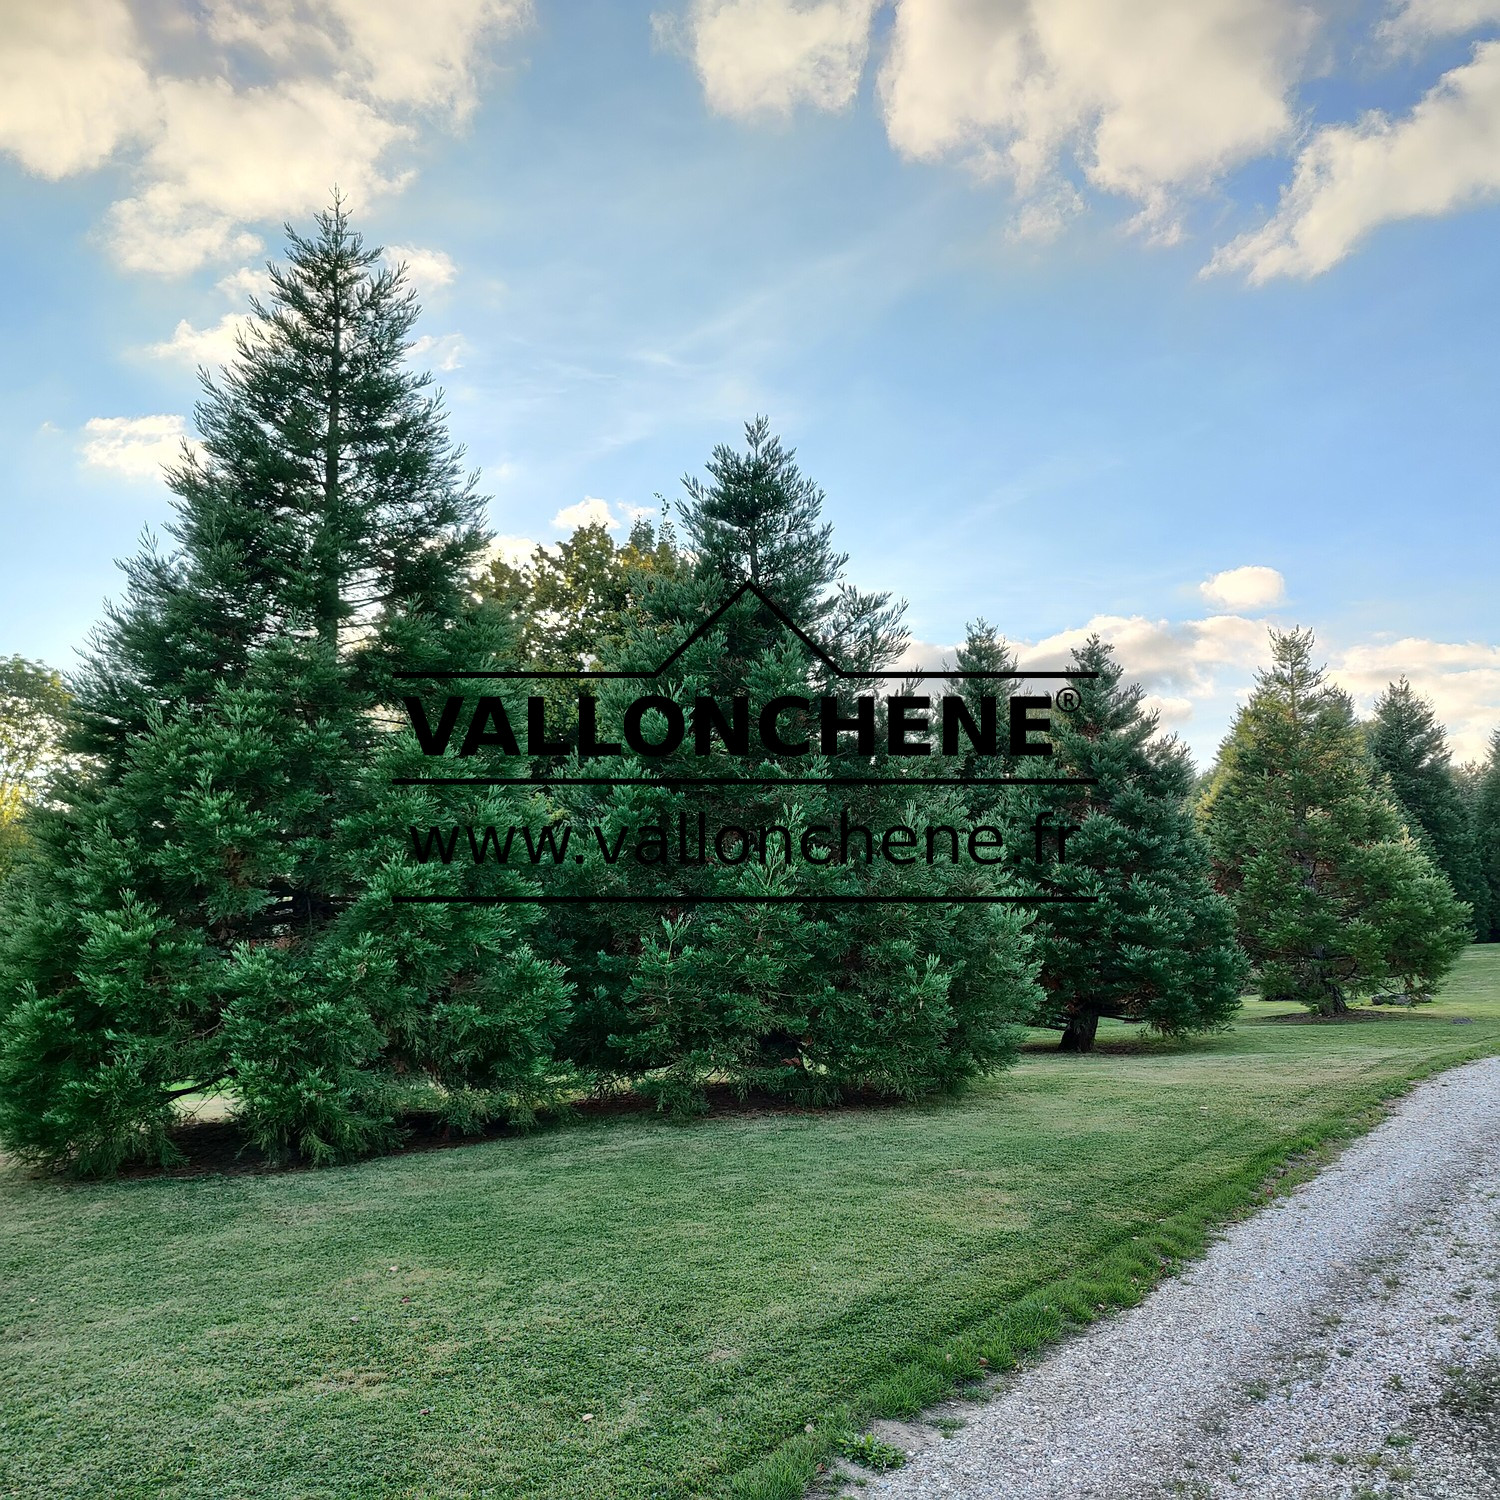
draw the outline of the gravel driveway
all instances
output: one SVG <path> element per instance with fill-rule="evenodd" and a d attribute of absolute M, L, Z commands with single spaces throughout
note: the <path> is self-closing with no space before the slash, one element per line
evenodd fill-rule
<path fill-rule="evenodd" d="M 999 1386 L 987 1404 L 956 1409 L 966 1424 L 946 1440 L 937 1430 L 877 1423 L 877 1434 L 916 1451 L 902 1469 L 843 1491 L 873 1500 L 913 1500 L 917 1497 L 1130 1500 L 1207 1497 L 1392 1497 L 1500 1499 L 1500 1061 L 1488 1058 L 1419 1085 L 1380 1125 L 1316 1178 L 1223 1235 L 1204 1257 L 1131 1310 L 1095 1326 Z"/>

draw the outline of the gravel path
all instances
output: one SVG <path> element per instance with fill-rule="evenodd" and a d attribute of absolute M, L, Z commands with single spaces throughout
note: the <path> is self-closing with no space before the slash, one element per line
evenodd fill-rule
<path fill-rule="evenodd" d="M 1419 1500 L 1497 1500 L 1500 1485 L 1500 1058 L 1458 1068 L 1418 1087 L 1373 1132 L 1348 1148 L 1332 1166 L 1273 1206 L 1228 1229 L 1203 1258 L 1131 1310 L 1097 1325 L 997 1387 L 988 1404 L 960 1408 L 966 1424 L 946 1440 L 936 1429 L 877 1423 L 877 1434 L 916 1451 L 902 1469 L 843 1492 L 875 1500 L 1159 1500 L 1342 1500 L 1388 1496 Z"/>

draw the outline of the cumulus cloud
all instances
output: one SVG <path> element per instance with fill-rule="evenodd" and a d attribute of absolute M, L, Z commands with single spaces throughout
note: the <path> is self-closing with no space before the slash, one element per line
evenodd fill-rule
<path fill-rule="evenodd" d="M 415 363 L 443 371 L 451 371 L 460 367 L 467 352 L 467 344 L 458 332 L 439 335 L 423 335 L 414 340 L 408 356 Z"/>
<path fill-rule="evenodd" d="M 1170 236 L 1177 196 L 1203 190 L 1230 168 L 1273 149 L 1293 128 L 1290 97 L 1312 38 L 1308 11 L 1289 0 L 1147 0 L 1124 7 L 1110 0 L 1016 0 L 992 6 L 965 0 L 904 0 L 897 5 L 890 53 L 881 71 L 880 88 L 890 140 L 901 153 L 918 160 L 954 157 L 1011 179 L 1023 197 L 1038 200 L 1043 216 L 1076 201 L 1067 173 L 1070 164 L 1091 187 L 1134 200 L 1142 209 L 1142 223 Z"/>
<path fill-rule="evenodd" d="M 1278 276 L 1313 277 L 1341 261 L 1367 235 L 1382 224 L 1415 217 L 1436 216 L 1500 195 L 1500 41 L 1477 45 L 1469 62 L 1445 74 L 1408 115 L 1394 121 L 1381 111 L 1372 111 L 1356 124 L 1327 126 L 1317 130 L 1298 156 L 1292 180 L 1271 220 L 1216 252 L 1209 271 L 1243 270 L 1253 284 Z"/>
<path fill-rule="evenodd" d="M 692 0 L 679 29 L 712 109 L 731 116 L 785 115 L 800 103 L 840 111 L 856 98 L 879 11 L 892 17 L 877 90 L 890 144 L 911 161 L 956 161 L 1013 189 L 1012 235 L 1051 237 L 1096 191 L 1136 205 L 1132 226 L 1161 243 L 1181 238 L 1185 210 L 1247 163 L 1299 147 L 1298 88 L 1308 77 L 1328 72 L 1329 48 L 1320 35 L 1320 8 L 1293 0 L 958 0 Z M 1469 62 L 1446 73 L 1405 116 L 1370 112 L 1356 122 L 1323 125 L 1301 141 L 1279 209 L 1269 222 L 1218 249 L 1207 270 L 1243 270 L 1254 283 L 1279 275 L 1313 276 L 1338 263 L 1371 229 L 1390 220 L 1450 213 L 1500 194 L 1500 42 L 1480 42 Z M 1377 26 L 1371 60 L 1500 23 L 1500 0 L 1403 0 Z"/>
<path fill-rule="evenodd" d="M 460 120 L 473 103 L 485 41 L 517 29 L 531 14 L 523 0 L 309 0 L 210 0 L 169 24 L 144 0 L 54 0 L 48 5 L 21 6 L 0 40 L 0 146 L 29 171 L 54 178 L 99 167 L 132 146 L 135 186 L 108 214 L 107 239 L 122 265 L 174 275 L 259 249 L 254 225 L 316 210 L 336 183 L 357 207 L 409 180 L 390 158 L 428 126 Z"/>
<path fill-rule="evenodd" d="M 529 561 L 540 544 L 529 538 L 511 535 L 501 535 L 493 538 L 484 555 L 485 567 L 490 561 L 498 559 L 512 566 L 520 566 Z"/>
<path fill-rule="evenodd" d="M 457 274 L 456 264 L 449 255 L 439 250 L 412 246 L 390 245 L 385 248 L 385 259 L 389 266 L 404 265 L 408 282 L 420 295 L 437 290 L 451 283 Z"/>
<path fill-rule="evenodd" d="M 1071 651 L 1095 633 L 1112 646 L 1127 678 L 1146 688 L 1145 704 L 1159 713 L 1163 729 L 1183 735 L 1202 766 L 1210 763 L 1238 708 L 1252 691 L 1256 672 L 1269 664 L 1268 618 L 1228 614 L 1183 621 L 1103 615 L 1035 642 L 1011 641 L 1020 669 L 1041 671 L 1068 667 Z M 1500 645 L 1408 637 L 1374 642 L 1334 643 L 1321 653 L 1332 679 L 1352 694 L 1360 711 L 1369 714 L 1378 695 L 1402 675 L 1432 701 L 1459 761 L 1484 759 L 1491 734 L 1500 726 Z M 954 661 L 954 648 L 914 641 L 897 666 L 931 668 Z"/>
<path fill-rule="evenodd" d="M 185 319 L 179 321 L 169 339 L 149 345 L 146 351 L 154 357 L 174 360 L 193 366 L 222 367 L 231 362 L 236 354 L 237 340 L 249 322 L 247 314 L 228 313 L 215 324 L 199 329 Z"/>
<path fill-rule="evenodd" d="M 1500 22 L 1500 0 L 1407 0 L 1378 28 L 1385 38 L 1399 47 L 1412 48 L 1425 40 L 1466 34 L 1489 24 Z"/>
<path fill-rule="evenodd" d="M 582 501 L 559 510 L 552 519 L 553 528 L 570 531 L 586 526 L 602 525 L 611 530 L 619 530 L 622 524 L 615 516 L 609 503 L 601 498 L 586 496 Z"/>
<path fill-rule="evenodd" d="M 688 18 L 687 46 L 711 107 L 726 115 L 788 114 L 800 103 L 830 111 L 842 109 L 854 99 L 867 56 L 871 20 L 880 0 L 695 0 Z"/>
<path fill-rule="evenodd" d="M 1214 574 L 1199 585 L 1199 592 L 1210 603 L 1231 610 L 1264 607 L 1279 603 L 1285 596 L 1285 581 L 1281 572 L 1269 567 L 1252 565 L 1239 567 Z"/>
<path fill-rule="evenodd" d="M 0 49 L 0 150 L 13 154 L 25 170 L 52 180 L 100 166 L 123 143 L 153 127 L 155 110 L 154 92 L 125 0 L 60 0 L 56 3 L 8 6 Z"/>
<path fill-rule="evenodd" d="M 384 117 L 369 105 L 327 82 L 299 80 L 270 87 L 237 90 L 223 79 L 166 82 L 158 88 L 163 128 L 146 153 L 143 168 L 151 184 L 140 193 L 116 203 L 110 212 L 108 238 L 120 262 L 129 269 L 181 275 L 205 262 L 253 253 L 260 243 L 242 224 L 309 212 L 324 205 L 335 182 L 356 205 L 404 185 L 405 177 L 381 170 L 389 146 L 411 138 L 412 129 Z"/>
<path fill-rule="evenodd" d="M 83 459 L 89 466 L 113 471 L 133 480 L 158 478 L 164 465 L 178 462 L 185 436 L 185 421 L 181 415 L 159 414 L 135 418 L 119 417 L 101 417 L 88 420 L 84 428 L 85 437 L 81 447 Z"/>
<path fill-rule="evenodd" d="M 1021 668 L 1057 668 L 1067 665 L 1071 651 L 1095 633 L 1114 647 L 1128 675 L 1152 691 L 1189 700 L 1207 698 L 1219 690 L 1221 671 L 1231 667 L 1242 675 L 1265 656 L 1267 621 L 1235 615 L 1219 615 L 1179 622 L 1136 616 L 1097 615 L 1078 627 L 1056 633 L 1034 643 L 1016 643 Z"/>
<path fill-rule="evenodd" d="M 1329 672 L 1367 712 L 1380 692 L 1403 675 L 1433 703 L 1438 717 L 1446 725 L 1457 760 L 1484 758 L 1492 732 L 1500 726 L 1500 646 L 1472 642 L 1454 643 L 1411 637 L 1386 642 L 1355 644 L 1334 655 Z"/>
<path fill-rule="evenodd" d="M 1046 232 L 1082 202 L 1072 178 L 1139 204 L 1142 225 L 1171 238 L 1177 198 L 1206 188 L 1228 170 L 1279 145 L 1295 125 L 1291 98 L 1314 36 L 1310 10 L 1293 0 L 1142 0 L 1125 7 L 1112 0 L 895 0 L 889 49 L 879 72 L 879 93 L 890 142 L 903 155 L 916 160 L 954 159 L 1011 181 L 1019 196 L 1018 226 Z M 794 4 L 789 0 L 696 0 L 687 16 L 688 45 L 711 107 L 726 114 L 786 113 L 800 101 L 836 111 L 855 98 L 878 4 L 863 0 Z"/>

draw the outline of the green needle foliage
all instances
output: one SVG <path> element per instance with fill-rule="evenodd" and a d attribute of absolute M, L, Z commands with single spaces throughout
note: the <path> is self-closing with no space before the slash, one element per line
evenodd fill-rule
<path fill-rule="evenodd" d="M 692 754 L 692 736 L 672 755 L 625 752 L 604 762 L 609 774 L 646 784 L 610 789 L 579 789 L 566 803 L 571 815 L 633 842 L 642 827 L 660 826 L 665 859 L 649 865 L 628 858 L 579 874 L 580 888 L 600 894 L 675 898 L 655 905 L 602 907 L 552 930 L 578 986 L 570 1056 L 598 1075 L 632 1078 L 674 1112 L 698 1109 L 710 1080 L 810 1102 L 830 1102 L 859 1089 L 906 1097 L 949 1088 L 1008 1058 L 1037 997 L 1024 918 L 1014 907 L 940 904 L 807 904 L 786 898 L 1009 893 L 1004 871 L 938 862 L 883 863 L 877 846 L 892 825 L 964 827 L 968 813 L 960 799 L 913 776 L 896 786 L 792 785 L 792 779 L 901 774 L 911 763 L 887 756 L 884 715 L 863 754 L 852 731 L 825 749 L 815 704 L 826 696 L 853 722 L 855 694 L 875 692 L 874 684 L 839 679 L 757 595 L 746 594 L 648 687 L 678 707 L 690 724 L 698 696 L 726 702 L 739 693 L 758 706 L 782 696 L 811 700 L 812 709 L 791 706 L 779 716 L 782 739 L 807 750 L 744 756 Z M 759 586 L 845 670 L 880 671 L 903 647 L 899 605 L 851 587 L 821 514 L 823 497 L 761 420 L 747 427 L 745 451 L 717 448 L 705 484 L 690 480 L 680 519 L 693 565 L 653 578 L 611 669 L 651 671 L 747 581 Z M 694 852 L 700 815 L 711 843 L 723 829 L 726 861 L 679 863 L 681 828 Z M 600 721 L 615 724 L 642 683 L 601 686 Z M 683 786 L 663 777 L 730 776 L 731 786 Z M 654 709 L 644 719 L 647 740 L 659 740 L 664 720 Z M 744 905 L 711 904 L 702 897 L 781 897 Z M 817 828 L 811 859 L 802 853 L 802 832 Z"/>
<path fill-rule="evenodd" d="M 393 674 L 478 666 L 509 649 L 499 612 L 474 607 L 468 581 L 484 543 L 478 498 L 447 435 L 438 396 L 403 362 L 418 309 L 399 271 L 380 269 L 336 203 L 309 239 L 296 234 L 229 372 L 207 387 L 197 415 L 202 445 L 167 476 L 177 499 L 170 555 L 148 546 L 128 568 L 129 590 L 100 633 L 78 688 L 79 740 L 101 766 L 39 823 L 31 860 L 4 913 L 0 955 L 0 1139 L 22 1157 L 104 1173 L 133 1155 L 166 1158 L 173 1098 L 188 1092 L 228 1090 L 255 1141 L 320 1161 L 389 1145 L 405 1109 L 429 1109 L 462 1126 L 502 1108 L 526 1111 L 549 1084 L 553 1039 L 566 1017 L 567 984 L 525 939 L 534 907 L 397 906 L 394 896 L 434 894 L 441 875 L 407 861 L 397 840 L 404 826 L 438 820 L 440 791 L 390 785 L 424 768 L 399 723 L 399 697 L 433 685 Z M 520 809 L 494 794 L 470 811 L 478 822 L 508 822 Z M 516 876 L 491 869 L 476 889 L 523 893 Z"/>
<path fill-rule="evenodd" d="M 1486 887 L 1488 920 L 1480 934 L 1489 941 L 1500 942 L 1500 730 L 1496 730 L 1491 739 L 1487 764 L 1479 774 L 1473 794 L 1473 821 L 1476 849 Z"/>
<path fill-rule="evenodd" d="M 1385 777 L 1409 830 L 1452 884 L 1456 897 L 1470 906 L 1476 931 L 1481 920 L 1487 925 L 1489 896 L 1469 809 L 1455 778 L 1445 733 L 1429 702 L 1419 695 L 1404 677 L 1379 697 L 1368 733 L 1371 756 Z"/>
<path fill-rule="evenodd" d="M 1194 824 L 1188 801 L 1195 779 L 1186 748 L 1173 738 L 1158 735 L 1158 716 L 1142 707 L 1143 688 L 1125 682 L 1111 648 L 1093 636 L 1071 654 L 1074 668 L 1099 674 L 1073 683 L 1082 700 L 1073 712 L 1052 712 L 1053 758 L 1031 762 L 1042 774 L 1090 779 L 1095 785 L 1040 788 L 1027 801 L 1034 816 L 1017 820 L 1015 847 L 1023 880 L 1064 894 L 1091 896 L 1090 903 L 1041 907 L 1037 921 L 1047 1023 L 1062 1029 L 1062 1050 L 1091 1050 L 1101 1016 L 1140 1022 L 1167 1036 L 1219 1030 L 1231 1022 L 1248 967 L 1235 938 L 1233 911 L 1212 885 L 1207 849 Z M 1064 860 L 1055 860 L 1061 828 L 1066 839 Z"/>
<path fill-rule="evenodd" d="M 1447 880 L 1407 832 L 1395 804 L 1379 785 L 1349 698 L 1313 664 L 1310 631 L 1271 632 L 1273 666 L 1259 675 L 1252 697 L 1236 717 L 1202 806 L 1218 880 L 1234 905 L 1240 938 L 1255 965 L 1261 996 L 1268 1000 L 1294 1000 L 1325 1016 L 1345 1013 L 1350 999 L 1395 981 L 1413 998 L 1426 994 L 1452 964 L 1467 939 L 1468 911 L 1456 901 Z"/>

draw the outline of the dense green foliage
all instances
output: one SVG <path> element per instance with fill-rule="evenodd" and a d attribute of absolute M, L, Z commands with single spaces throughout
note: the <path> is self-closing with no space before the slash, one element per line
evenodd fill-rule
<path fill-rule="evenodd" d="M 1163 1268 L 1202 1246 L 1205 1228 L 1258 1201 L 1282 1164 L 1379 1117 L 1374 1107 L 1412 1078 L 1500 1048 L 1500 948 L 1470 947 L 1431 1008 L 1332 1026 L 1263 1006 L 1206 1039 L 1134 1043 L 1134 1030 L 1104 1022 L 1097 1052 L 1080 1058 L 1037 1045 L 1013 1071 L 933 1108 L 724 1113 L 682 1129 L 640 1115 L 327 1171 L 131 1181 L 76 1190 L 0 1167 L 0 1492 L 68 1500 L 176 1500 L 511 1496 L 542 1500 L 800 1497 L 841 1436 L 873 1416 L 912 1416 L 982 1369 L 1000 1370 L 1073 1321 L 1141 1298 Z"/>
<path fill-rule="evenodd" d="M 1100 640 L 1077 650 L 1082 705 L 1053 715 L 1051 760 L 1008 737 L 1013 655 L 982 620 L 957 654 L 962 681 L 968 739 L 939 726 L 941 682 L 896 680 L 905 605 L 851 582 L 816 485 L 760 417 L 685 483 L 675 520 L 636 524 L 622 544 L 597 524 L 518 563 L 489 556 L 481 500 L 428 379 L 406 364 L 418 309 L 399 269 L 383 269 L 336 205 L 272 272 L 228 372 L 204 379 L 197 443 L 166 475 L 176 500 L 167 549 L 147 539 L 73 683 L 17 658 L 0 665 L 0 838 L 27 801 L 26 835 L 0 844 L 13 869 L 0 904 L 0 1141 L 26 1160 L 105 1175 L 134 1157 L 170 1161 L 183 1098 L 218 1095 L 263 1149 L 318 1164 L 393 1146 L 417 1114 L 469 1131 L 496 1117 L 531 1123 L 540 1104 L 631 1086 L 678 1115 L 702 1110 L 715 1086 L 810 1104 L 952 1092 L 1012 1060 L 1023 1023 L 1053 1024 L 1080 1051 L 1111 1016 L 1172 1036 L 1221 1029 L 1232 1015 L 1251 952 L 1263 992 L 1332 1011 L 1388 982 L 1422 996 L 1453 959 L 1463 916 L 1435 862 L 1467 885 L 1478 923 L 1500 921 L 1500 771 L 1460 785 L 1431 712 L 1403 684 L 1384 699 L 1369 741 L 1385 777 L 1379 788 L 1347 702 L 1310 670 L 1305 637 L 1277 638 L 1277 663 L 1238 722 L 1205 798 L 1220 895 L 1189 811 L 1193 772 Z M 1087 785 L 1015 785 L 1038 776 L 1085 778 Z"/>
<path fill-rule="evenodd" d="M 683 566 L 670 523 L 655 528 L 648 520 L 636 519 L 624 544 L 617 544 L 603 523 L 587 523 L 553 548 L 536 547 L 525 559 L 493 558 L 479 581 L 480 593 L 494 600 L 513 622 L 519 659 L 529 668 L 571 669 L 585 666 L 617 643 L 643 591 L 654 577 L 673 574 Z"/>
<path fill-rule="evenodd" d="M 1258 675 L 1256 688 L 1235 719 L 1202 805 L 1218 880 L 1234 906 L 1241 941 L 1255 966 L 1258 989 L 1265 1000 L 1296 1000 L 1323 1014 L 1342 1014 L 1351 998 L 1395 982 L 1412 998 L 1426 994 L 1448 969 L 1467 938 L 1467 915 L 1445 878 L 1406 831 L 1392 799 L 1379 785 L 1349 698 L 1313 665 L 1311 632 L 1271 632 L 1273 666 Z"/>
<path fill-rule="evenodd" d="M 1125 682 L 1111 648 L 1094 636 L 1072 653 L 1072 667 L 1099 675 L 1074 682 L 1081 700 L 1076 710 L 1052 713 L 1053 758 L 1046 764 L 1049 775 L 1083 778 L 1094 784 L 1038 788 L 1026 802 L 1032 817 L 1018 819 L 1019 874 L 1029 887 L 1092 897 L 1090 903 L 1041 907 L 1037 921 L 1047 1020 L 1062 1029 L 1064 1050 L 1088 1050 L 1101 1017 L 1139 1021 L 1168 1036 L 1213 1030 L 1226 1025 L 1237 1006 L 1247 971 L 1229 904 L 1211 884 L 1208 854 L 1188 804 L 1195 777 L 1185 746 L 1159 733 L 1158 716 L 1142 707 L 1143 689 Z M 1061 829 L 1066 858 L 1055 858 Z"/>
<path fill-rule="evenodd" d="M 1037 997 L 1024 915 L 1005 905 L 863 904 L 848 897 L 1010 894 L 1014 888 L 1001 870 L 929 863 L 885 864 L 859 832 L 840 850 L 842 826 L 868 830 L 875 846 L 890 827 L 963 826 L 968 812 L 951 790 L 927 785 L 887 754 L 884 717 L 863 753 L 853 732 L 825 748 L 815 704 L 826 697 L 853 722 L 853 695 L 870 685 L 841 679 L 758 594 L 746 593 L 648 685 L 696 725 L 695 700 L 746 694 L 756 706 L 791 697 L 779 725 L 787 744 L 808 743 L 805 752 L 741 756 L 692 754 L 692 736 L 670 755 L 623 748 L 608 772 L 636 786 L 558 790 L 567 815 L 634 849 L 643 829 L 660 828 L 666 860 L 648 863 L 630 859 L 578 872 L 576 890 L 600 896 L 648 898 L 649 904 L 588 908 L 551 924 L 557 947 L 578 987 L 570 1057 L 595 1075 L 629 1077 L 676 1111 L 697 1107 L 709 1078 L 810 1102 L 830 1102 L 862 1088 L 907 1097 L 954 1087 L 1012 1054 L 1015 1022 L 1029 1018 Z M 822 495 L 760 420 L 747 428 L 745 450 L 716 449 L 706 485 L 690 479 L 680 515 L 692 565 L 649 575 L 633 626 L 604 660 L 614 670 L 651 671 L 748 582 L 758 586 L 844 670 L 881 671 L 902 646 L 898 605 L 850 586 L 821 517 Z M 600 721 L 616 724 L 643 684 L 630 681 L 600 686 Z M 710 845 L 723 833 L 722 858 L 698 866 L 675 858 L 684 828 L 693 853 L 700 820 Z M 804 784 L 815 777 L 903 777 L 895 786 Z M 644 719 L 648 742 L 662 738 L 662 715 L 653 708 Z M 706 904 L 700 899 L 763 897 L 766 904 Z M 729 778 L 729 786 L 675 784 L 710 775 Z M 823 829 L 806 857 L 802 832 Z"/>
<path fill-rule="evenodd" d="M 1491 737 L 1488 761 L 1475 775 L 1471 795 L 1471 817 L 1477 854 L 1488 900 L 1488 921 L 1481 935 L 1489 941 L 1500 942 L 1500 728 Z"/>
<path fill-rule="evenodd" d="M 1459 900 L 1471 907 L 1471 931 L 1488 930 L 1490 900 L 1470 810 L 1454 775 L 1446 736 L 1431 707 L 1403 677 L 1379 698 L 1369 730 L 1370 752 L 1411 832 L 1449 880 Z"/>
<path fill-rule="evenodd" d="M 504 646 L 503 621 L 472 604 L 466 574 L 484 543 L 476 496 L 426 381 L 403 365 L 416 307 L 398 272 L 380 270 L 336 206 L 311 240 L 295 236 L 227 376 L 208 386 L 197 416 L 203 444 L 173 471 L 175 552 L 148 549 L 129 566 L 129 589 L 100 634 L 76 695 L 81 738 L 100 768 L 37 823 L 28 868 L 11 886 L 0 938 L 0 1130 L 9 1148 L 33 1159 L 104 1173 L 132 1155 L 167 1156 L 174 1098 L 186 1091 L 229 1088 L 254 1139 L 319 1161 L 390 1144 L 403 1108 L 433 1108 L 463 1125 L 500 1108 L 525 1108 L 548 1083 L 552 1039 L 566 1015 L 567 982 L 525 944 L 525 908 L 397 907 L 392 896 L 432 891 L 436 874 L 406 862 L 390 831 L 434 815 L 435 791 L 391 786 L 392 773 L 411 770 L 411 748 L 388 728 L 404 685 L 393 673 L 474 665 Z M 480 815 L 506 816 L 496 795 Z"/>

